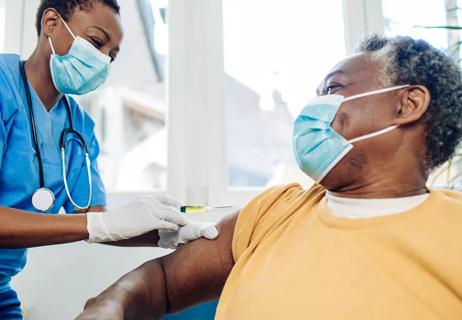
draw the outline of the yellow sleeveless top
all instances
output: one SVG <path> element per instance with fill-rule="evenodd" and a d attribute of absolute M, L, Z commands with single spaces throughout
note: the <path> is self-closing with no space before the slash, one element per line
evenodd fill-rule
<path fill-rule="evenodd" d="M 324 188 L 318 185 L 306 191 L 296 184 L 271 188 L 255 198 L 242 210 L 235 228 L 232 246 L 235 265 L 226 283 L 220 299 L 216 319 L 236 320 L 307 319 L 420 319 L 462 319 L 462 193 L 432 189 L 426 201 L 411 210 L 393 215 L 355 220 L 335 216 L 327 208 Z"/>

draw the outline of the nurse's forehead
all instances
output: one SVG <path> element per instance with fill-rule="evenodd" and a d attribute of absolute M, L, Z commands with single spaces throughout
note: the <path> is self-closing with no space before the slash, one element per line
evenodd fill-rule
<path fill-rule="evenodd" d="M 70 25 L 77 26 L 82 30 L 89 28 L 97 28 L 102 30 L 109 35 L 109 37 L 117 40 L 121 40 L 123 36 L 122 26 L 120 16 L 110 7 L 102 3 L 96 2 L 95 3 L 85 8 L 75 8 L 68 22 Z"/>

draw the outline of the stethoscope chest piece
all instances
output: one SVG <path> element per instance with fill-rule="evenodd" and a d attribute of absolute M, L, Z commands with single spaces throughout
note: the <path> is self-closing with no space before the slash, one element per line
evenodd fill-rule
<path fill-rule="evenodd" d="M 55 197 L 52 191 L 47 188 L 38 188 L 34 193 L 32 197 L 32 202 L 33 206 L 35 209 L 43 212 L 49 210 L 53 205 L 55 201 Z"/>

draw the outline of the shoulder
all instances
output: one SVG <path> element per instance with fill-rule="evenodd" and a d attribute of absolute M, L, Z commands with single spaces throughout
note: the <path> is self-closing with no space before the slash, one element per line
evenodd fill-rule
<path fill-rule="evenodd" d="M 0 72 L 4 74 L 10 74 L 15 72 L 19 72 L 19 67 L 20 59 L 19 55 L 13 54 L 0 54 Z"/>
<path fill-rule="evenodd" d="M 430 194 L 434 199 L 436 204 L 440 205 L 461 206 L 462 208 L 462 193 L 458 191 L 451 190 L 445 189 L 430 189 Z"/>
<path fill-rule="evenodd" d="M 293 183 L 291 184 L 283 185 L 279 185 L 271 187 L 265 190 L 249 201 L 250 202 L 246 205 L 247 207 L 256 205 L 263 206 L 272 206 L 275 202 L 286 201 L 290 198 L 294 196 L 299 195 L 303 192 L 303 188 L 297 183 Z"/>
<path fill-rule="evenodd" d="M 291 184 L 272 187 L 266 190 L 255 197 L 241 210 L 235 228 L 233 239 L 233 253 L 236 259 L 252 242 L 258 242 L 267 234 L 275 230 L 287 220 L 295 216 L 299 212 L 308 210 L 324 196 L 326 190 L 321 186 L 316 184 L 308 190 L 304 189 L 301 185 L 295 183 Z"/>
<path fill-rule="evenodd" d="M 20 76 L 20 56 L 13 54 L 0 54 L 0 80 L 2 83 L 2 87 L 6 86 L 11 88 L 8 89 L 13 89 L 13 87 L 17 88 L 19 84 Z"/>
<path fill-rule="evenodd" d="M 20 58 L 18 55 L 12 54 L 0 54 L 0 110 L 2 118 L 5 122 L 15 111 L 20 99 L 19 95 L 20 89 L 20 67 L 19 69 Z"/>
<path fill-rule="evenodd" d="M 448 214 L 453 213 L 458 216 L 462 219 L 462 193 L 457 191 L 442 189 L 432 189 L 430 192 L 433 197 L 434 201 L 433 200 L 432 204 L 442 210 L 437 210 Z"/>
<path fill-rule="evenodd" d="M 453 190 L 443 189 L 435 189 L 431 191 L 438 194 L 441 196 L 442 200 L 450 201 L 454 201 L 459 202 L 462 204 L 462 192 L 457 191 Z"/>
<path fill-rule="evenodd" d="M 442 228 L 446 230 L 448 234 L 459 234 L 462 227 L 462 193 L 456 191 L 441 189 L 430 189 L 430 196 L 423 206 L 420 207 L 423 213 L 422 218 L 434 227 Z"/>
<path fill-rule="evenodd" d="M 291 183 L 293 184 L 281 185 L 272 187 L 264 191 L 252 199 L 243 209 L 240 216 L 250 215 L 253 216 L 261 216 L 275 210 L 278 211 L 282 208 L 284 208 L 284 214 L 293 214 L 292 210 L 285 210 L 293 207 L 294 211 L 299 204 L 305 204 L 310 201 L 316 201 L 316 199 L 323 196 L 325 189 L 321 186 L 317 184 L 313 185 L 310 189 L 306 190 L 299 183 Z"/>

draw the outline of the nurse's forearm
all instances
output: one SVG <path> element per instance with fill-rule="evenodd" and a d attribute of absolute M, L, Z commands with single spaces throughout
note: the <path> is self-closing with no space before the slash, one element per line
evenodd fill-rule
<path fill-rule="evenodd" d="M 158 247 L 159 235 L 157 230 L 154 230 L 139 236 L 130 239 L 104 243 L 104 244 L 113 246 L 128 247 Z M 77 211 L 73 214 L 92 212 L 102 212 L 106 211 L 106 206 L 93 206 L 87 209 Z"/>
<path fill-rule="evenodd" d="M 115 246 L 126 247 L 158 247 L 159 235 L 157 230 L 155 230 L 144 234 L 130 239 L 113 242 L 110 242 L 104 244 Z"/>
<path fill-rule="evenodd" d="M 155 230 L 144 234 L 130 239 L 103 243 L 108 245 L 124 247 L 152 247 L 157 246 L 158 240 L 159 242 L 159 237 L 158 232 Z M 89 208 L 77 211 L 73 214 L 92 212 L 102 212 L 106 211 L 106 206 L 93 206 Z"/>
<path fill-rule="evenodd" d="M 78 211 L 72 212 L 75 214 L 93 212 L 102 212 L 106 211 L 106 207 L 102 205 L 97 205 L 99 206 L 92 206 L 86 209 L 76 210 Z"/>
<path fill-rule="evenodd" d="M 19 248 L 32 247 L 65 243 L 88 239 L 87 220 L 85 214 L 62 215 L 53 214 L 55 215 L 35 213 L 4 207 L 0 207 L 0 248 Z"/>
<path fill-rule="evenodd" d="M 103 243 L 108 245 L 124 247 L 152 247 L 156 246 L 159 239 L 158 231 L 152 231 L 147 233 L 130 239 Z M 77 211 L 73 214 L 92 212 L 102 212 L 106 211 L 106 206 L 93 206 L 87 209 Z"/>

